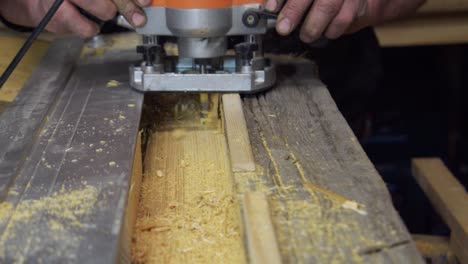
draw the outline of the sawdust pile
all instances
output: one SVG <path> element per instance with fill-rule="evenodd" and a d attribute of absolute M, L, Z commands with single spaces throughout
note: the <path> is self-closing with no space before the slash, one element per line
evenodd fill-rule
<path fill-rule="evenodd" d="M 234 221 L 237 216 L 236 207 L 233 197 L 229 195 L 218 195 L 213 192 L 208 191 L 200 194 L 195 201 L 184 204 L 172 204 L 159 216 L 139 218 L 136 227 L 135 245 L 133 255 L 134 263 L 244 263 L 243 255 L 237 254 L 240 250 L 239 246 L 240 236 L 238 223 Z"/>
<path fill-rule="evenodd" d="M 67 191 L 63 190 L 48 197 L 44 197 L 39 199 L 21 200 L 16 206 L 9 202 L 4 202 L 0 203 L 0 225 L 6 225 L 5 230 L 0 238 L 0 257 L 7 253 L 12 256 L 8 256 L 20 261 L 23 256 L 23 251 L 27 248 L 31 254 L 42 251 L 47 248 L 48 244 L 54 245 L 49 254 L 59 255 L 71 248 L 78 247 L 80 238 L 73 236 L 72 230 L 84 228 L 83 222 L 79 221 L 89 215 L 97 202 L 98 192 L 96 188 L 92 186 L 87 186 L 83 189 L 79 190 Z M 37 225 L 33 227 L 29 226 L 31 222 Z M 21 248 L 14 246 L 23 244 Z M 32 241 L 30 237 L 37 237 Z M 9 243 L 9 241 L 15 241 L 15 243 Z M 61 241 L 57 244 L 53 241 Z"/>
<path fill-rule="evenodd" d="M 164 105 L 152 120 L 157 120 L 146 149 L 142 183 L 136 223 L 132 244 L 132 263 L 245 263 L 245 254 L 242 240 L 240 212 L 239 205 L 235 195 L 226 141 L 218 122 L 205 122 L 197 115 L 200 111 L 187 105 L 198 100 L 190 98 L 175 98 L 172 105 L 167 102 L 173 102 L 165 97 Z M 210 113 L 206 116 L 216 116 L 217 107 Z"/>

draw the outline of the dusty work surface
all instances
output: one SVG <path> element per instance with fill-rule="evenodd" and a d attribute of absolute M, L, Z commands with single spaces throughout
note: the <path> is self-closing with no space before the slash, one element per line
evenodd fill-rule
<path fill-rule="evenodd" d="M 313 75 L 313 64 L 298 61 L 282 60 L 285 65 L 278 67 L 279 79 L 277 86 L 264 94 L 244 99 L 244 107 L 251 143 L 258 168 L 255 174 L 247 173 L 236 174 L 236 182 L 240 191 L 249 190 L 261 190 L 268 194 L 272 208 L 273 220 L 279 242 L 283 261 L 290 263 L 419 263 L 421 259 L 407 231 L 392 204 L 391 199 L 384 183 L 367 157 L 343 117 L 339 112 L 328 91 Z"/>
<path fill-rule="evenodd" d="M 17 97 L 0 117 L 0 142 L 3 148 L 0 157 L 0 263 L 111 263 L 118 259 L 120 253 L 121 233 L 137 143 L 143 95 L 133 91 L 128 85 L 128 64 L 137 58 L 135 53 L 119 51 L 113 54 L 105 49 L 87 49 L 81 54 L 82 40 L 61 40 L 53 45 Z"/>

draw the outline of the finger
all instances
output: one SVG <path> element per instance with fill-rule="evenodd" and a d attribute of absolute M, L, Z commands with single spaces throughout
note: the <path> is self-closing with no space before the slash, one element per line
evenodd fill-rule
<path fill-rule="evenodd" d="M 285 0 L 267 0 L 266 5 L 265 3 L 265 8 L 266 10 L 271 12 L 275 12 L 279 11 L 281 7 L 282 7 Z"/>
<path fill-rule="evenodd" d="M 340 11 L 343 4 L 343 0 L 317 0 L 313 5 L 302 27 L 300 35 L 301 39 L 305 42 L 309 43 L 314 41 L 320 38 L 332 20 L 338 13 Z"/>
<path fill-rule="evenodd" d="M 279 34 L 283 35 L 287 35 L 293 31 L 295 27 L 299 24 L 305 12 L 311 4 L 312 0 L 288 0 L 282 9 L 278 17 L 276 28 Z"/>
<path fill-rule="evenodd" d="M 354 33 L 365 27 L 375 23 L 375 18 L 373 18 L 368 15 L 370 12 L 369 13 L 369 8 L 370 8 L 367 2 L 368 1 L 363 1 L 358 9 L 358 16 L 356 20 L 348 28 L 345 33 L 348 34 Z"/>
<path fill-rule="evenodd" d="M 345 0 L 341 8 L 341 9 L 325 31 L 325 36 L 330 39 L 335 39 L 339 37 L 345 33 L 345 32 L 358 17 L 358 11 L 360 4 L 360 0 Z"/>
<path fill-rule="evenodd" d="M 137 0 L 135 1 L 138 6 L 142 7 L 146 7 L 150 5 L 152 1 L 153 0 Z"/>
<path fill-rule="evenodd" d="M 91 14 L 104 21 L 110 20 L 115 17 L 117 13 L 117 9 L 115 5 L 109 0 L 72 0 L 70 1 L 76 4 L 76 5 L 85 10 Z"/>
<path fill-rule="evenodd" d="M 66 1 L 65 1 L 59 9 L 53 18 L 50 22 L 46 29 L 52 32 L 59 33 L 72 33 L 77 34 L 83 38 L 90 37 L 96 35 L 99 31 L 99 26 L 82 16 L 78 11 L 74 5 Z"/>
<path fill-rule="evenodd" d="M 146 22 L 146 17 L 143 12 L 141 8 L 134 3 L 133 1 L 129 0 L 113 0 L 118 10 L 130 23 L 131 24 L 136 27 L 140 27 L 144 25 Z"/>

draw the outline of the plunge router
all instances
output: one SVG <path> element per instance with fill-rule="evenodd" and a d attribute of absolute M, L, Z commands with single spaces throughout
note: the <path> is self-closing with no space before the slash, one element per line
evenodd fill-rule
<path fill-rule="evenodd" d="M 137 52 L 142 54 L 143 60 L 140 64 L 130 66 L 130 83 L 135 89 L 145 92 L 181 91 L 186 92 L 229 92 L 254 93 L 271 87 L 276 81 L 275 69 L 270 60 L 264 57 L 262 46 L 262 37 L 267 31 L 268 19 L 275 18 L 273 14 L 263 11 L 263 0 L 153 0 L 152 5 L 146 8 L 147 22 L 145 26 L 135 30 L 143 36 L 143 44 L 137 47 Z M 171 38 L 176 40 L 178 48 L 178 56 L 169 56 L 165 54 L 164 43 Z M 228 37 L 240 36 L 240 41 L 233 46 L 233 52 L 228 52 Z"/>

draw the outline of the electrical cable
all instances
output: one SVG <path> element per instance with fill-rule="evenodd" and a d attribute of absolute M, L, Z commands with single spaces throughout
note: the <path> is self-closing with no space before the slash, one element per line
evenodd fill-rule
<path fill-rule="evenodd" d="M 0 89 L 1 89 L 17 66 L 34 42 L 50 21 L 64 1 L 65 0 L 55 0 L 44 17 L 40 22 L 38 26 L 33 30 L 21 48 L 17 53 L 14 58 L 4 72 L 0 78 Z"/>

